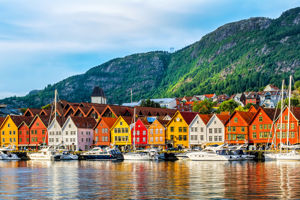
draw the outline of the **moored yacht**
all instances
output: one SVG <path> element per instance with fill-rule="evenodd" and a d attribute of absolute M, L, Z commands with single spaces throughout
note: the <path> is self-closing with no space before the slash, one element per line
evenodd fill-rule
<path fill-rule="evenodd" d="M 89 160 L 123 160 L 123 156 L 121 152 L 118 149 L 106 147 L 107 148 L 95 147 L 89 151 L 82 154 L 83 158 Z"/>
<path fill-rule="evenodd" d="M 52 146 L 50 146 L 42 148 L 39 152 L 33 153 L 28 154 L 28 157 L 32 160 L 59 160 L 61 156 L 61 154 L 57 153 Z"/>
<path fill-rule="evenodd" d="M 78 160 L 78 155 L 70 153 L 69 151 L 63 151 L 61 155 L 60 156 L 59 160 Z"/>
<path fill-rule="evenodd" d="M 159 155 L 156 149 L 147 149 L 149 150 L 144 150 L 133 152 L 129 152 L 124 154 L 123 157 L 124 155 L 124 160 L 150 160 L 148 161 L 153 160 L 158 160 Z"/>
<path fill-rule="evenodd" d="M 20 159 L 16 154 L 12 153 L 12 150 L 14 149 L 2 148 L 0 150 L 0 160 L 20 160 Z"/>
<path fill-rule="evenodd" d="M 235 155 L 229 150 L 217 150 L 215 151 L 211 149 L 204 149 L 203 151 L 197 152 L 193 152 L 187 153 L 187 157 L 188 156 L 190 160 L 197 161 L 235 161 L 242 160 L 241 156 L 237 155 Z"/>

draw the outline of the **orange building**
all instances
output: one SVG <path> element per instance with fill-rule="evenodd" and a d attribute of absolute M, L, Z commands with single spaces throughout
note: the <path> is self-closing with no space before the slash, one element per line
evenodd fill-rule
<path fill-rule="evenodd" d="M 109 146 L 111 142 L 111 128 L 114 124 L 116 122 L 117 118 L 105 117 L 101 117 L 103 118 L 100 118 L 94 128 L 94 146 Z"/>
<path fill-rule="evenodd" d="M 283 110 L 282 117 L 282 135 L 281 139 L 282 143 L 287 144 L 287 132 L 289 132 L 289 143 L 292 144 L 300 143 L 300 137 L 299 133 L 300 129 L 299 123 L 300 117 L 300 107 L 291 107 L 290 112 L 289 111 L 288 107 L 287 107 Z M 276 121 L 275 127 L 276 137 L 276 144 L 279 144 L 280 142 L 280 136 L 281 120 L 281 116 L 279 115 Z M 288 124 L 288 112 L 290 117 Z M 289 129 L 288 131 L 288 127 L 289 125 Z"/>
<path fill-rule="evenodd" d="M 166 126 L 169 121 L 165 120 L 156 119 L 149 127 L 148 130 L 148 144 L 151 146 L 159 147 L 164 148 L 165 146 L 166 128 Z"/>
<path fill-rule="evenodd" d="M 232 144 L 241 144 L 248 143 L 249 135 L 249 125 L 252 120 L 253 116 L 254 118 L 255 113 L 251 112 L 234 111 L 230 118 L 225 125 L 225 143 Z"/>
<path fill-rule="evenodd" d="M 47 146 L 48 144 L 48 138 L 47 131 L 48 123 L 50 123 L 49 118 L 48 116 L 40 116 L 36 115 L 34 119 L 32 121 L 30 125 L 30 146 L 35 146 L 37 147 L 43 144 L 44 142 Z"/>
<path fill-rule="evenodd" d="M 249 143 L 258 144 L 264 144 L 271 143 L 274 133 L 274 127 L 273 123 L 280 113 L 280 111 L 272 108 L 259 108 L 255 114 L 250 124 L 249 135 Z"/>
<path fill-rule="evenodd" d="M 33 119 L 33 117 L 24 117 L 23 121 L 22 122 L 18 127 L 18 131 L 19 145 L 18 143 L 19 149 L 22 149 L 28 147 L 30 143 L 30 140 L 29 127 Z"/>

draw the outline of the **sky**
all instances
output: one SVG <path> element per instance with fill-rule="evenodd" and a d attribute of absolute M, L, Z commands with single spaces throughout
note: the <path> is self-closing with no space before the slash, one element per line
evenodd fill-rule
<path fill-rule="evenodd" d="M 158 50 L 168 51 L 172 48 L 178 50 L 199 40 L 206 34 L 227 23 L 254 17 L 278 18 L 282 12 L 300 5 L 300 0 L 125 0 L 43 0 L 0 0 L 0 98 L 25 95 L 32 90 L 45 88 L 49 84 L 53 84 L 73 75 L 84 73 L 91 68 L 117 57 L 123 57 L 127 55 Z"/>

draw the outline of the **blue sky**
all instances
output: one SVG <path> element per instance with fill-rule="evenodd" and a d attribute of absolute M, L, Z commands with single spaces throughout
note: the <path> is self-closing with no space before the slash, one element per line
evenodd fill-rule
<path fill-rule="evenodd" d="M 31 0 L 14 0 L 4 1 L 0 0 L 0 69 L 1 73 L 0 86 L 0 98 L 8 97 L 13 95 L 22 96 L 35 89 L 43 89 L 46 85 L 55 83 L 72 75 L 83 73 L 92 67 L 116 57 L 122 57 L 134 53 L 146 52 L 154 50 L 168 50 L 173 47 L 177 50 L 199 40 L 204 35 L 214 30 L 218 27 L 226 23 L 259 16 L 273 18 L 279 17 L 281 13 L 288 9 L 300 6 L 300 0 L 143 0 L 109 0 L 105 1 L 99 0 L 66 0 L 62 1 L 54 0 L 49 1 Z"/>

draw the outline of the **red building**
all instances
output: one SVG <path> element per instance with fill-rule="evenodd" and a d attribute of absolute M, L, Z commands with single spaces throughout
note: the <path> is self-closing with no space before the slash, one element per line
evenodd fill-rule
<path fill-rule="evenodd" d="M 258 144 L 263 144 L 272 143 L 272 139 L 274 134 L 274 127 L 273 123 L 280 113 L 280 111 L 272 108 L 259 108 L 257 112 L 255 114 L 250 124 L 249 135 L 249 143 Z"/>
<path fill-rule="evenodd" d="M 30 129 L 29 127 L 33 119 L 33 117 L 24 117 L 22 122 L 19 126 L 18 129 L 18 137 L 19 141 L 18 145 L 19 149 L 25 148 L 29 146 L 30 142 L 30 135 L 29 133 Z"/>
<path fill-rule="evenodd" d="M 109 146 L 111 141 L 110 129 L 114 124 L 116 122 L 117 118 L 105 117 L 101 117 L 103 118 L 100 118 L 95 126 L 94 131 L 94 146 Z"/>
<path fill-rule="evenodd" d="M 260 101 L 260 99 L 259 95 L 255 92 L 250 92 L 246 97 L 245 105 L 250 104 L 248 103 L 252 104 L 257 105 L 255 104 L 259 105 Z"/>
<path fill-rule="evenodd" d="M 35 146 L 37 147 L 43 144 L 43 143 L 47 143 L 45 144 L 48 145 L 48 138 L 47 131 L 48 123 L 50 123 L 49 118 L 48 116 L 40 116 L 36 115 L 34 119 L 32 121 L 30 125 L 30 146 Z"/>
<path fill-rule="evenodd" d="M 133 145 L 134 143 L 136 147 L 143 147 L 147 146 L 148 142 L 147 140 L 148 136 L 148 128 L 150 125 L 147 121 L 146 119 L 142 119 L 140 118 L 136 121 L 135 126 L 136 127 L 131 127 L 131 141 Z M 135 142 L 133 142 L 134 140 L 135 137 Z"/>
<path fill-rule="evenodd" d="M 229 144 L 243 144 L 248 143 L 249 135 L 249 125 L 252 120 L 253 116 L 254 118 L 255 113 L 251 112 L 234 111 L 234 112 L 230 117 L 230 118 L 225 125 L 225 142 Z"/>
<path fill-rule="evenodd" d="M 291 107 L 290 112 L 289 111 L 288 107 L 287 107 L 283 110 L 282 119 L 282 143 L 287 144 L 287 137 L 288 127 L 289 125 L 289 143 L 292 144 L 300 143 L 300 137 L 299 133 L 300 129 L 299 123 L 300 117 L 300 107 Z M 275 127 L 276 137 L 276 144 L 279 144 L 280 142 L 280 138 L 281 120 L 281 116 L 279 115 L 276 121 Z M 289 123 L 288 125 L 288 114 L 290 116 Z"/>

